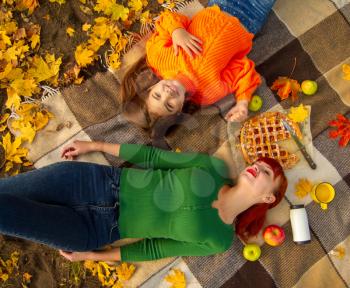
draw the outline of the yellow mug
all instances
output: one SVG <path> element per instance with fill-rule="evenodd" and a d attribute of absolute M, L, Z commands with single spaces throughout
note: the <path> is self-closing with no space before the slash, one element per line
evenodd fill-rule
<path fill-rule="evenodd" d="M 320 204 L 321 208 L 325 210 L 327 209 L 327 204 L 331 202 L 334 199 L 335 195 L 335 190 L 333 186 L 330 183 L 326 182 L 321 182 L 320 184 L 314 185 L 311 192 L 311 196 L 314 201 Z"/>

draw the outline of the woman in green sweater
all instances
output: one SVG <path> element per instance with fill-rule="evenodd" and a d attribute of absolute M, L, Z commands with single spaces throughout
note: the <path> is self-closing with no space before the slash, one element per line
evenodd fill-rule
<path fill-rule="evenodd" d="M 234 222 L 236 226 L 236 233 L 243 239 L 258 233 L 262 226 L 267 209 L 275 206 L 283 197 L 288 185 L 281 166 L 274 159 L 264 158 L 247 168 L 241 173 L 235 186 L 230 178 L 226 164 L 218 158 L 199 153 L 178 153 L 161 150 L 153 147 L 131 144 L 113 144 L 98 142 L 75 141 L 63 149 L 62 157 L 73 160 L 76 156 L 95 151 L 99 151 L 118 156 L 138 167 L 132 168 L 120 168 L 83 162 L 65 161 L 47 166 L 43 168 L 0 180 L 0 233 L 19 237 L 46 244 L 59 250 L 62 255 L 71 261 L 91 260 L 100 261 L 142 261 L 174 256 L 202 256 L 225 252 L 231 246 L 234 236 Z M 118 248 L 97 251 L 95 250 L 122 238 L 143 238 L 143 240 Z"/>

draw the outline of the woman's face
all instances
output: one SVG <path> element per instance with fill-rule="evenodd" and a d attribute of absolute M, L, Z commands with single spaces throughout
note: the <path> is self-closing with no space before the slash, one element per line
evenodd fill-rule
<path fill-rule="evenodd" d="M 181 83 L 176 80 L 161 80 L 150 89 L 149 95 L 146 101 L 147 108 L 149 113 L 156 115 L 159 117 L 168 116 L 176 113 L 182 110 L 185 98 L 185 89 Z"/>
<path fill-rule="evenodd" d="M 249 166 L 243 171 L 241 173 L 239 177 L 238 182 L 246 188 L 248 193 L 253 193 L 257 197 L 262 199 L 262 202 L 269 203 L 273 203 L 276 199 L 274 195 L 274 191 L 276 191 L 280 183 L 279 176 L 275 178 L 274 173 L 271 167 L 266 163 L 262 161 L 256 161 L 253 165 Z"/>

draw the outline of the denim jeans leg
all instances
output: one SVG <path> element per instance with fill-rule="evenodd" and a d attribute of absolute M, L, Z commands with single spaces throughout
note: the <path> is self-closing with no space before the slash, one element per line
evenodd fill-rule
<path fill-rule="evenodd" d="M 208 6 L 217 5 L 224 11 L 238 18 L 241 22 L 247 29 L 251 33 L 255 34 L 260 31 L 261 28 L 265 22 L 269 14 L 272 9 L 272 7 L 276 0 L 209 0 Z"/>
<path fill-rule="evenodd" d="M 43 168 L 0 180 L 0 233 L 16 236 L 46 244 L 53 247 L 71 251 L 82 251 L 95 249 L 119 237 L 118 228 L 111 237 L 111 227 L 116 227 L 118 214 L 117 203 L 120 169 L 109 166 L 80 162 L 60 162 Z"/>
<path fill-rule="evenodd" d="M 91 242 L 97 242 L 86 223 L 86 219 L 73 209 L 68 207 L 42 203 L 13 195 L 1 193 L 0 196 L 0 232 L 7 235 L 14 236 L 41 243 L 59 249 L 75 251 L 85 251 Z"/>

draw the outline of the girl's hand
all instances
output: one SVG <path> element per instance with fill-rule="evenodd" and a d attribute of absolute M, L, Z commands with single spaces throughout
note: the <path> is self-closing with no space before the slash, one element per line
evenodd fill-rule
<path fill-rule="evenodd" d="M 248 101 L 246 100 L 240 100 L 242 101 L 238 101 L 234 107 L 226 114 L 225 119 L 226 121 L 235 122 L 241 122 L 247 119 L 248 115 Z"/>
<path fill-rule="evenodd" d="M 183 48 L 188 55 L 193 59 L 193 55 L 192 52 L 198 55 L 201 53 L 202 49 L 200 45 L 202 44 L 202 41 L 193 35 L 186 31 L 186 29 L 182 28 L 178 28 L 173 31 L 172 36 L 173 45 L 175 56 L 179 55 L 178 54 L 178 48 L 179 46 Z"/>
<path fill-rule="evenodd" d="M 60 254 L 71 262 L 82 261 L 86 260 L 90 260 L 91 251 L 83 252 L 66 252 L 62 250 L 59 250 L 59 252 Z"/>
<path fill-rule="evenodd" d="M 86 141 L 74 140 L 73 143 L 69 144 L 63 148 L 61 155 L 61 158 L 64 158 L 70 160 L 74 160 L 77 156 L 93 151 L 93 142 L 89 141 Z"/>

